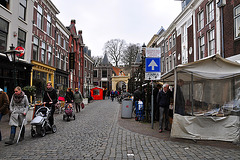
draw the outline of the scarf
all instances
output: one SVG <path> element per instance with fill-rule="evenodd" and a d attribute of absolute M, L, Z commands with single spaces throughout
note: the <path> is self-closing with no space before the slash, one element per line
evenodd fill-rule
<path fill-rule="evenodd" d="M 50 92 L 53 90 L 53 87 L 49 88 L 49 90 L 46 86 L 45 91 Z"/>
<path fill-rule="evenodd" d="M 21 95 L 18 95 L 14 93 L 13 98 L 14 102 L 16 103 L 20 103 L 24 97 L 25 93 L 23 91 L 19 94 Z"/>

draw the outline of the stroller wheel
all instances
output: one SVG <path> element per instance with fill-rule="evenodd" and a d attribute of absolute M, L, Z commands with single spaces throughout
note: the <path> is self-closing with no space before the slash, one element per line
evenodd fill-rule
<path fill-rule="evenodd" d="M 36 136 L 36 131 L 33 129 L 31 129 L 31 136 L 34 137 Z"/>
<path fill-rule="evenodd" d="M 46 129 L 43 127 L 41 130 L 40 134 L 43 138 L 46 134 Z"/>
<path fill-rule="evenodd" d="M 56 125 L 52 125 L 52 133 L 55 133 L 57 130 Z"/>
<path fill-rule="evenodd" d="M 68 121 L 70 121 L 70 117 L 68 115 L 67 120 Z"/>

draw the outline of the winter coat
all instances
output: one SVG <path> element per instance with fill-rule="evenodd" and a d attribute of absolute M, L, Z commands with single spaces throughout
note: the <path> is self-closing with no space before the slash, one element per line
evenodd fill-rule
<path fill-rule="evenodd" d="M 21 126 L 23 119 L 26 118 L 26 114 L 25 116 L 23 115 L 24 113 L 27 114 L 29 108 L 29 104 L 27 96 L 24 93 L 24 96 L 20 103 L 16 103 L 13 99 L 13 96 L 12 96 L 10 104 L 10 110 L 11 114 L 9 124 L 11 126 Z M 28 124 L 27 123 L 27 120 L 25 120 L 24 125 Z"/>
<path fill-rule="evenodd" d="M 72 91 L 68 92 L 67 90 L 65 97 L 65 101 L 67 101 L 67 103 L 73 103 L 72 100 L 74 100 L 73 92 Z"/>
<path fill-rule="evenodd" d="M 7 114 L 7 113 L 9 109 L 9 99 L 6 93 L 2 91 L 0 91 L 0 113 L 3 115 Z"/>
<path fill-rule="evenodd" d="M 172 96 L 172 92 L 170 90 L 166 92 L 165 93 L 162 89 L 158 94 L 157 99 L 158 106 L 164 108 L 169 108 L 170 103 L 170 99 Z"/>
<path fill-rule="evenodd" d="M 47 102 L 46 105 L 47 107 L 51 107 L 51 105 L 49 105 L 49 102 L 53 102 L 52 105 L 56 104 L 57 102 L 57 97 L 58 99 L 57 95 L 56 90 L 52 88 L 53 89 L 47 90 L 46 88 L 44 94 L 43 98 L 43 102 Z M 50 99 L 49 97 L 50 95 Z"/>
<path fill-rule="evenodd" d="M 82 94 L 79 92 L 75 92 L 74 95 L 74 102 L 77 103 L 82 103 L 83 99 Z"/>

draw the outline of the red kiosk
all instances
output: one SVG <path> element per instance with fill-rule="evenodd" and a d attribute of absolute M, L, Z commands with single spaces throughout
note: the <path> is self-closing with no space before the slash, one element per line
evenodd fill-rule
<path fill-rule="evenodd" d="M 103 100 L 103 88 L 99 87 L 94 87 L 96 88 L 92 88 L 91 91 L 90 89 L 91 95 L 93 98 L 93 100 Z"/>

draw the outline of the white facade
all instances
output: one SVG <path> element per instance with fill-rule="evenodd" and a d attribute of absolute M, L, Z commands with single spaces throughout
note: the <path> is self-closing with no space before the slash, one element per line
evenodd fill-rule
<path fill-rule="evenodd" d="M 9 0 L 7 7 L 2 5 L 0 5 L 0 18 L 8 22 L 8 30 L 7 41 L 6 50 L 9 50 L 9 46 L 13 45 L 16 48 L 18 46 L 19 30 L 23 31 L 26 35 L 25 42 L 25 48 L 24 61 L 27 61 L 29 64 L 31 60 L 31 53 L 32 35 L 33 11 L 34 1 L 36 0 L 27 0 L 26 3 L 25 13 L 25 17 L 23 18 L 20 17 L 21 12 L 20 9 L 22 7 L 20 3 L 20 0 Z"/>

